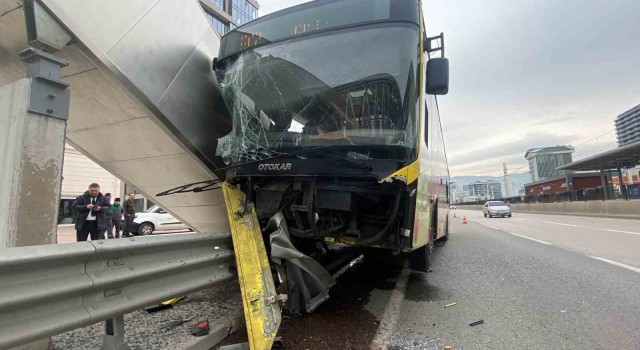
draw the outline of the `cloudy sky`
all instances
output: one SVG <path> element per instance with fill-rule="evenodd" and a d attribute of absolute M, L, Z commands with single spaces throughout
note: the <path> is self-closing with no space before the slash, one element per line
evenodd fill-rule
<path fill-rule="evenodd" d="M 501 175 L 503 161 L 513 170 L 526 171 L 525 151 L 530 148 L 568 143 L 576 147 L 575 160 L 615 147 L 614 119 L 619 114 L 640 103 L 640 0 L 483 0 L 426 0 L 423 5 L 429 36 L 444 31 L 451 76 L 449 94 L 438 99 L 452 175 Z M 299 0 L 260 0 L 260 16 L 303 2 Z"/>

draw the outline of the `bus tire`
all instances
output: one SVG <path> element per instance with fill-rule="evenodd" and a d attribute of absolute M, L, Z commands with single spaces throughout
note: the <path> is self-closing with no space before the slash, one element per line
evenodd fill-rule
<path fill-rule="evenodd" d="M 428 272 L 431 264 L 431 257 L 433 250 L 433 239 L 430 239 L 429 243 L 409 253 L 409 267 L 414 270 L 425 272 Z"/>

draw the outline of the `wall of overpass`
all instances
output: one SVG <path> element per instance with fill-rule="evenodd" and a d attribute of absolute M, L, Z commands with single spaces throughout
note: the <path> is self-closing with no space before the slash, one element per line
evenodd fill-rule
<path fill-rule="evenodd" d="M 217 139 L 227 133 L 229 128 L 219 105 L 219 88 L 211 67 L 212 58 L 217 55 L 220 39 L 205 17 L 197 0 L 182 1 L 172 0 L 119 0 L 99 1 L 41 0 L 41 4 L 72 35 L 73 40 L 55 55 L 71 62 L 62 70 L 61 79 L 71 85 L 71 102 L 66 134 L 66 140 L 85 155 L 122 180 L 135 186 L 146 196 L 198 231 L 211 232 L 226 230 L 228 226 L 221 192 L 215 191 L 156 197 L 156 193 L 184 184 L 215 179 L 216 149 Z M 17 54 L 28 47 L 23 2 L 15 0 L 0 0 L 0 86 L 25 78 L 25 66 Z"/>
<path fill-rule="evenodd" d="M 572 202 L 548 203 L 531 203 L 511 204 L 510 207 L 514 213 L 534 213 L 555 214 L 578 215 L 601 217 L 640 219 L 640 201 L 585 201 L 579 202 L 576 201 Z M 469 205 L 467 206 L 459 206 L 460 209 L 482 210 L 482 205 Z"/>

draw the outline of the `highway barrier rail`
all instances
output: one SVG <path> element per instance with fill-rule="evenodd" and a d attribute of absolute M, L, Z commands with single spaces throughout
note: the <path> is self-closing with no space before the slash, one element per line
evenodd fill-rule
<path fill-rule="evenodd" d="M 199 290 L 231 279 L 234 275 L 233 269 L 234 261 L 231 238 L 228 233 L 209 234 L 193 233 L 129 238 L 62 244 L 43 245 L 0 249 L 0 349 L 9 348 L 116 317 L 165 300 Z"/>

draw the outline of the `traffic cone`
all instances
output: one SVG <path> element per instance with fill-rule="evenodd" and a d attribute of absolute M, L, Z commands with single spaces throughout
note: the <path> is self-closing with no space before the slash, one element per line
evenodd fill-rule
<path fill-rule="evenodd" d="M 454 211 L 454 216 L 452 217 L 457 218 L 456 213 L 456 211 Z"/>
<path fill-rule="evenodd" d="M 463 216 L 463 219 L 462 224 L 468 224 L 467 219 L 466 221 L 466 216 Z"/>

